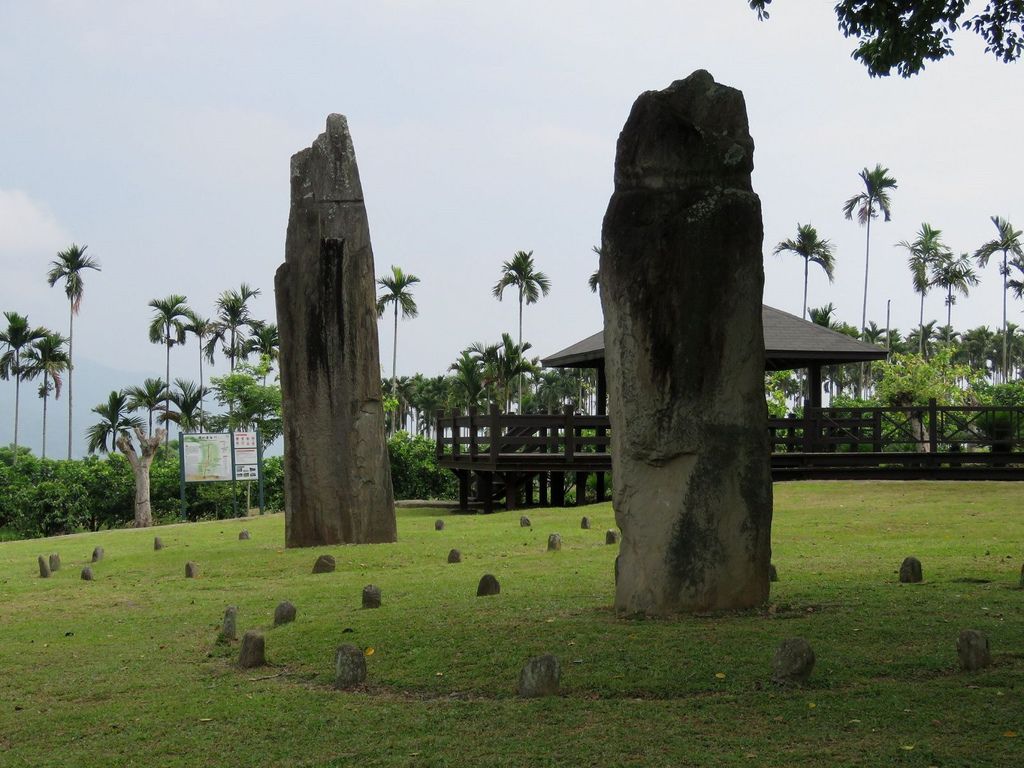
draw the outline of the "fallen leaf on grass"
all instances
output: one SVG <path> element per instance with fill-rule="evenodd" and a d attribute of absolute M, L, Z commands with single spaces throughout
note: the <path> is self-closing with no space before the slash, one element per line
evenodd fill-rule
<path fill-rule="evenodd" d="M 1013 731 L 1008 731 L 1004 732 L 1003 736 L 1009 738 L 1013 738 L 1017 737 L 1017 733 Z"/>
<path fill-rule="evenodd" d="M 901 745 L 901 748 L 906 751 L 913 751 L 916 745 L 912 744 L 910 745 Z"/>
<path fill-rule="evenodd" d="M 198 721 L 203 723 L 208 722 L 212 722 L 214 718 L 199 718 Z"/>
<path fill-rule="evenodd" d="M 374 655 L 375 651 L 374 647 L 370 646 L 372 647 L 367 647 L 364 651 L 364 655 L 367 657 Z"/>
<path fill-rule="evenodd" d="M 807 706 L 808 706 L 809 709 L 813 709 L 817 706 L 815 702 L 808 702 Z"/>
<path fill-rule="evenodd" d="M 726 674 L 722 672 L 718 672 L 716 673 L 715 674 L 715 678 L 721 680 L 726 678 Z"/>

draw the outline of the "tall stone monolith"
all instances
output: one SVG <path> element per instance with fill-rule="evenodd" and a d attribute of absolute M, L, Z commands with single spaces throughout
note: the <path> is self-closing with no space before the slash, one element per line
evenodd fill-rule
<path fill-rule="evenodd" d="M 661 91 L 646 92 L 638 98 L 618 139 L 613 193 L 603 222 L 600 279 L 612 439 L 615 515 L 622 535 L 615 603 L 619 612 L 655 614 L 741 608 L 758 605 L 768 597 L 772 498 L 763 383 L 764 357 L 761 312 L 763 280 L 761 201 L 752 190 L 753 147 L 742 92 L 716 83 L 708 72 L 699 71 Z"/>
<path fill-rule="evenodd" d="M 345 543 L 393 542 L 397 537 L 393 496 L 384 429 L 377 330 L 376 293 L 373 256 L 358 169 L 346 118 L 334 113 L 327 118 L 327 131 L 291 158 L 291 203 L 284 262 L 277 271 L 275 281 L 284 426 L 284 482 L 286 547 L 298 547 Z"/>

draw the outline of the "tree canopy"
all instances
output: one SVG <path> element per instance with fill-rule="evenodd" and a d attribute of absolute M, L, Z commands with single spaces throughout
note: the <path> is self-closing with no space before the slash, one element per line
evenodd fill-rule
<path fill-rule="evenodd" d="M 984 40 L 986 52 L 1007 63 L 1016 61 L 1024 52 L 1024 0 L 989 0 L 980 12 L 970 15 L 968 11 L 969 0 L 840 0 L 834 5 L 840 31 L 846 38 L 856 38 L 859 42 L 851 56 L 865 65 L 872 77 L 890 75 L 894 69 L 902 78 L 918 74 L 928 62 L 937 61 L 953 54 L 952 34 L 960 30 L 972 31 Z M 768 18 L 768 7 L 773 0 L 749 0 L 749 4 L 762 20 Z"/>

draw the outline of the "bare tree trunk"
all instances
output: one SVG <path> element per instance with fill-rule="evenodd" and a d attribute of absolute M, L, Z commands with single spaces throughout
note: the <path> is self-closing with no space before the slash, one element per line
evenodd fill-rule
<path fill-rule="evenodd" d="M 15 412 L 14 429 L 14 446 L 13 465 L 17 466 L 18 460 L 18 438 L 19 418 L 20 396 L 20 384 L 21 378 L 20 371 L 15 373 L 16 387 Z"/>
<path fill-rule="evenodd" d="M 134 428 L 142 452 L 140 457 L 129 435 L 120 435 L 116 442 L 118 448 L 127 458 L 132 468 L 135 484 L 135 498 L 134 519 L 136 528 L 149 527 L 153 525 L 150 495 L 150 468 L 161 442 L 165 436 L 166 430 L 160 428 L 150 437 L 140 428 Z"/>
<path fill-rule="evenodd" d="M 72 299 L 70 313 L 68 351 L 68 369 L 67 373 L 68 383 L 68 426 L 67 459 L 70 461 L 72 457 L 72 441 L 73 431 L 72 427 L 73 417 L 73 330 L 74 304 Z"/>
<path fill-rule="evenodd" d="M 44 393 L 43 400 L 42 438 L 41 458 L 46 459 L 46 444 L 47 422 L 48 381 L 48 374 L 44 371 L 43 389 Z"/>

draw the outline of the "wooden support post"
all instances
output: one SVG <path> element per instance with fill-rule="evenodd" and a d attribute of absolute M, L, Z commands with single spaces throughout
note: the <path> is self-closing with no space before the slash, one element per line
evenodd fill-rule
<path fill-rule="evenodd" d="M 580 506 L 586 504 L 586 488 L 587 472 L 575 472 L 576 498 L 575 505 Z"/>
<path fill-rule="evenodd" d="M 478 474 L 478 486 L 482 500 L 484 513 L 489 514 L 493 512 L 493 482 L 494 472 L 483 472 Z"/>
<path fill-rule="evenodd" d="M 606 473 L 602 472 L 598 472 L 596 475 L 596 499 L 598 503 L 606 501 Z"/>
<path fill-rule="evenodd" d="M 457 474 L 459 482 L 459 508 L 464 511 L 469 510 L 469 496 L 470 474 L 469 470 L 458 470 Z"/>
<path fill-rule="evenodd" d="M 505 505 L 506 510 L 514 510 L 518 508 L 518 495 L 520 480 L 521 479 L 519 473 L 512 472 L 504 473 Z"/>
<path fill-rule="evenodd" d="M 883 447 L 882 422 L 882 411 L 877 408 L 873 410 L 873 422 L 872 426 L 873 436 L 873 452 L 881 452 Z"/>
<path fill-rule="evenodd" d="M 438 461 L 440 461 L 443 456 L 443 441 L 444 435 L 443 414 L 443 410 L 439 409 L 436 412 L 435 454 Z"/>
<path fill-rule="evenodd" d="M 499 410 L 497 404 L 492 403 L 490 408 L 489 423 L 490 459 L 492 469 L 497 469 L 500 451 L 500 429 Z"/>
<path fill-rule="evenodd" d="M 538 479 L 538 504 L 545 507 L 549 505 L 548 488 L 549 477 L 547 472 L 540 472 Z"/>
<path fill-rule="evenodd" d="M 937 402 L 935 398 L 930 398 L 928 408 L 929 416 L 929 452 L 935 454 L 938 449 L 938 419 Z"/>
<path fill-rule="evenodd" d="M 565 505 L 564 478 L 564 472 L 551 472 L 551 506 L 556 507 L 561 507 Z"/>
<path fill-rule="evenodd" d="M 567 405 L 564 409 L 564 452 L 565 462 L 571 465 L 574 461 L 576 446 L 573 413 L 572 406 Z"/>
<path fill-rule="evenodd" d="M 452 457 L 454 461 L 458 461 L 461 452 L 460 437 L 460 429 L 458 425 L 458 418 L 459 412 L 455 409 L 451 409 L 452 435 Z"/>
<path fill-rule="evenodd" d="M 468 415 L 469 451 L 471 466 L 477 457 L 479 449 L 478 442 L 477 408 L 474 406 L 469 408 Z"/>

